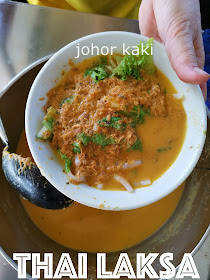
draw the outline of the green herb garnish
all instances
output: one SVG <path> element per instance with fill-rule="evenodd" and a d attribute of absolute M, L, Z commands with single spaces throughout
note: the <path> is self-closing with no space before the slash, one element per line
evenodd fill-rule
<path fill-rule="evenodd" d="M 114 139 L 111 137 L 107 137 L 103 134 L 95 134 L 92 138 L 93 143 L 97 144 L 101 146 L 103 148 L 107 145 L 115 144 L 116 143 Z"/>
<path fill-rule="evenodd" d="M 172 149 L 172 147 L 170 146 L 166 146 L 168 147 L 161 147 L 156 150 L 159 152 L 165 152 Z"/>
<path fill-rule="evenodd" d="M 104 69 L 102 65 L 100 66 L 98 66 L 91 69 L 90 68 L 85 70 L 84 75 L 84 77 L 88 76 L 92 76 L 91 77 L 95 83 L 96 83 L 101 80 L 104 80 L 107 76 L 108 78 L 108 75 L 106 71 Z"/>
<path fill-rule="evenodd" d="M 81 153 L 81 149 L 78 143 L 73 143 L 72 145 L 74 146 L 72 150 L 75 154 L 80 153 Z"/>
<path fill-rule="evenodd" d="M 56 108 L 55 110 L 52 106 L 48 108 L 47 113 L 44 118 L 42 122 L 43 125 L 47 127 L 47 129 L 48 129 L 52 132 L 53 132 L 53 128 L 55 120 L 54 121 L 54 116 L 56 113 Z"/>
<path fill-rule="evenodd" d="M 77 139 L 81 141 L 85 146 L 90 142 L 92 142 L 99 145 L 103 148 L 107 145 L 114 144 L 115 144 L 115 140 L 111 137 L 107 137 L 103 134 L 102 133 L 100 134 L 95 134 L 95 135 L 91 137 L 92 136 L 88 136 L 84 133 L 81 133 L 77 135 Z"/>
<path fill-rule="evenodd" d="M 136 142 L 129 148 L 126 150 L 129 152 L 136 150 L 138 150 L 142 152 L 143 150 L 143 148 L 141 140 L 138 138 L 137 138 Z"/>
<path fill-rule="evenodd" d="M 111 61 L 110 65 L 107 65 L 107 56 L 100 56 L 100 62 L 93 65 L 93 68 L 86 69 L 84 73 L 84 77 L 88 76 L 88 75 L 92 77 L 93 81 L 96 83 L 101 80 L 103 80 L 111 75 L 115 75 L 116 76 L 124 81 L 127 80 L 128 76 L 131 76 L 138 80 L 141 78 L 140 73 L 140 69 L 145 69 L 149 74 L 153 74 L 155 71 L 155 67 L 153 63 L 152 47 L 153 43 L 153 38 L 148 40 L 146 45 L 141 43 L 137 46 L 138 54 L 136 55 L 130 54 L 123 57 L 115 55 L 115 60 L 116 58 L 117 65 Z M 144 49 L 143 54 L 141 53 Z"/>
<path fill-rule="evenodd" d="M 77 136 L 77 139 L 81 141 L 84 146 L 88 146 L 86 145 L 91 141 L 91 137 L 86 135 L 83 131 L 81 134 L 80 132 Z"/>
<path fill-rule="evenodd" d="M 62 107 L 64 103 L 72 103 L 74 96 L 73 95 L 71 96 L 66 98 L 62 100 L 62 101 L 59 106 L 60 109 Z"/>
<path fill-rule="evenodd" d="M 60 150 L 57 150 L 58 153 L 65 162 L 65 171 L 66 173 L 70 172 L 70 167 L 72 162 L 66 155 L 61 153 Z"/>
<path fill-rule="evenodd" d="M 142 47 L 141 43 L 137 46 L 139 49 L 139 54 L 138 58 L 141 62 L 142 60 L 141 67 L 144 69 L 150 74 L 154 74 L 155 70 L 155 67 L 153 61 L 153 56 L 151 51 L 154 39 L 152 38 L 150 38 L 145 46 L 145 44 L 143 44 L 144 49 L 146 50 L 149 55 L 148 55 L 144 52 L 142 56 L 141 52 L 142 54 Z"/>
<path fill-rule="evenodd" d="M 53 131 L 54 119 L 51 117 L 50 117 L 46 120 L 45 118 L 42 122 L 42 124 L 48 128 L 51 132 Z"/>
<path fill-rule="evenodd" d="M 131 54 L 129 55 L 124 56 L 119 65 L 113 70 L 113 74 L 124 81 L 127 80 L 128 75 L 133 76 L 136 80 L 140 79 L 140 67 L 143 61 L 144 60 L 140 60 L 138 61 L 134 55 Z"/>
<path fill-rule="evenodd" d="M 131 126 L 134 127 L 138 124 L 140 124 L 144 123 L 145 117 L 145 115 L 150 115 L 150 111 L 147 109 L 142 109 L 144 108 L 140 105 L 138 106 L 134 105 L 132 111 L 128 111 L 126 107 L 124 111 L 118 111 L 118 113 L 122 115 L 132 119 Z"/>
<path fill-rule="evenodd" d="M 103 119 L 98 121 L 99 125 L 99 126 L 104 127 L 111 127 L 120 131 L 122 131 L 126 129 L 126 125 L 123 121 L 122 123 L 122 119 L 118 117 L 111 117 L 109 122 L 107 119 L 108 118 L 103 118 Z"/>

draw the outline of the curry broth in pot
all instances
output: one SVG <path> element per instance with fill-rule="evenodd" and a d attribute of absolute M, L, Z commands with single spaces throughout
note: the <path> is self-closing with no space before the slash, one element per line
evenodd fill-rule
<path fill-rule="evenodd" d="M 164 224 L 174 211 L 181 197 L 184 186 L 183 184 L 168 196 L 157 202 L 142 208 L 126 211 L 108 211 L 91 208 L 80 204 L 76 202 L 71 206 L 62 210 L 47 210 L 36 206 L 23 199 L 21 201 L 27 213 L 36 226 L 45 234 L 50 238 L 62 245 L 69 248 L 81 251 L 94 252 L 108 252 L 119 251 L 130 247 L 142 241 L 153 233 Z M 25 157 L 31 156 L 29 150 L 24 131 L 21 135 L 17 149 L 17 153 L 21 154 Z"/>

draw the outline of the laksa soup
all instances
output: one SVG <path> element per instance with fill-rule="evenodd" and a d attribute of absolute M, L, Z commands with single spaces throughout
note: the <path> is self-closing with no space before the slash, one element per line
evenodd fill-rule
<path fill-rule="evenodd" d="M 152 57 L 114 54 L 105 56 L 98 56 L 85 60 L 78 64 L 71 63 L 71 69 L 63 77 L 56 86 L 47 93 L 47 101 L 43 109 L 46 114 L 42 122 L 42 127 L 37 135 L 38 141 L 47 141 L 60 161 L 60 163 L 70 182 L 74 184 L 86 183 L 90 186 L 103 190 L 121 190 L 135 193 L 136 188 L 145 187 L 151 184 L 167 170 L 177 158 L 183 144 L 186 130 L 186 115 L 182 103 L 182 97 L 163 73 L 154 66 Z M 183 190 L 183 184 L 169 195 L 154 203 L 138 209 L 123 211 L 106 211 L 85 206 L 76 202 L 71 206 L 62 210 L 48 210 L 40 208 L 24 200 L 22 202 L 29 216 L 42 232 L 60 244 L 73 249 L 90 252 L 109 252 L 126 249 L 140 242 L 149 236 L 165 223 L 177 206 Z M 30 155 L 24 132 L 19 140 L 18 152 L 26 156 Z M 65 188 L 71 188 L 71 184 L 67 184 Z M 152 40 L 147 45 L 151 46 Z"/>
<path fill-rule="evenodd" d="M 58 84 L 47 93 L 47 102 L 43 109 L 46 113 L 42 122 L 43 126 L 36 136 L 42 141 L 47 141 L 59 159 L 70 182 L 74 184 L 85 183 L 90 186 L 104 190 L 126 190 L 131 193 L 136 188 L 149 185 L 163 174 L 175 161 L 181 149 L 184 140 L 186 128 L 186 115 L 182 103 L 182 97 L 163 73 L 153 65 L 152 57 L 147 55 L 141 56 L 115 54 L 104 56 L 96 56 L 76 64 L 71 63 L 71 68 L 69 72 L 64 74 Z M 153 40 L 149 39 L 148 46 L 150 47 Z"/>
<path fill-rule="evenodd" d="M 139 243 L 148 237 L 156 231 L 169 219 L 176 207 L 181 197 L 185 185 L 183 184 L 169 195 L 158 201 L 147 206 L 132 210 L 122 211 L 108 211 L 89 207 L 75 202 L 67 208 L 59 210 L 50 210 L 41 208 L 23 199 L 21 201 L 28 215 L 33 222 L 43 233 L 56 242 L 66 247 L 84 252 L 111 252 L 123 250 Z M 31 156 L 27 143 L 25 134 L 23 130 L 18 144 L 17 153 L 27 157 Z"/>

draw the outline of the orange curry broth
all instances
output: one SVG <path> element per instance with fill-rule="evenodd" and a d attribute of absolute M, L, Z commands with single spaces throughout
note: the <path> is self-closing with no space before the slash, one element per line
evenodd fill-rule
<path fill-rule="evenodd" d="M 109 211 L 96 209 L 85 206 L 75 202 L 72 206 L 62 210 L 47 210 L 36 206 L 23 199 L 21 201 L 27 213 L 36 226 L 45 234 L 54 241 L 62 245 L 79 251 L 96 252 L 111 252 L 125 249 L 135 245 L 142 241 L 153 233 L 164 224 L 174 211 L 180 199 L 185 185 L 183 184 L 169 195 L 155 203 L 138 209 L 126 211 Z M 29 151 L 24 131 L 20 138 L 17 150 L 17 153 L 26 157 L 31 156 Z"/>
<path fill-rule="evenodd" d="M 134 188 L 133 183 L 148 179 L 153 182 L 161 176 L 173 163 L 176 159 L 182 147 L 184 141 L 186 130 L 186 115 L 182 104 L 182 100 L 178 100 L 171 95 L 178 92 L 166 76 L 158 69 L 156 67 L 157 77 L 151 76 L 151 79 L 157 79 L 162 88 L 165 88 L 167 93 L 166 98 L 168 113 L 168 117 L 152 117 L 146 116 L 144 123 L 137 126 L 137 132 L 143 143 L 143 152 L 138 151 L 134 151 L 127 154 L 129 160 L 142 160 L 143 164 L 137 167 L 131 169 L 125 170 L 125 176 Z M 124 189 L 121 185 L 112 178 L 111 178 L 105 183 L 103 188 L 108 190 L 112 189 Z M 168 146 L 173 148 L 164 152 L 158 152 L 157 150 Z"/>
<path fill-rule="evenodd" d="M 186 130 L 186 116 L 181 100 L 174 98 L 172 94 L 177 92 L 175 88 L 169 80 L 160 70 L 156 69 L 157 70 L 155 75 L 149 75 L 149 79 L 155 83 L 160 85 L 161 88 L 166 90 L 165 100 L 168 116 L 154 116 L 156 117 L 145 116 L 145 121 L 143 124 L 137 125 L 137 135 L 142 140 L 143 146 L 143 152 L 136 150 L 132 152 L 124 152 L 124 158 L 127 160 L 141 160 L 143 161 L 142 165 L 134 168 L 123 170 L 123 178 L 124 176 L 135 189 L 141 186 L 134 186 L 133 184 L 142 180 L 150 179 L 152 182 L 161 176 L 173 163 L 176 159 L 182 147 Z M 124 190 L 124 187 L 111 176 L 103 184 L 103 190 Z M 94 57 L 83 61 L 75 66 L 81 72 L 83 71 L 97 61 L 98 57 Z M 68 72 L 63 75 L 63 78 L 59 81 L 57 85 L 62 85 L 66 80 L 68 76 L 71 72 Z M 158 152 L 158 148 L 171 147 L 163 152 Z M 61 161 L 60 157 L 57 155 Z"/>

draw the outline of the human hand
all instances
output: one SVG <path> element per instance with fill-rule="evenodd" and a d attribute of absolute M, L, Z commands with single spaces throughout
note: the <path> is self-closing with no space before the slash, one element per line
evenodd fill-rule
<path fill-rule="evenodd" d="M 206 82 L 210 76 L 209 74 L 202 70 L 204 66 L 205 60 L 202 37 L 199 0 L 142 0 L 139 12 L 139 25 L 141 34 L 148 37 L 152 37 L 165 45 L 166 51 L 172 66 L 181 80 L 187 83 L 199 84 L 203 93 L 204 98 L 206 99 L 207 90 L 206 89 Z"/>

